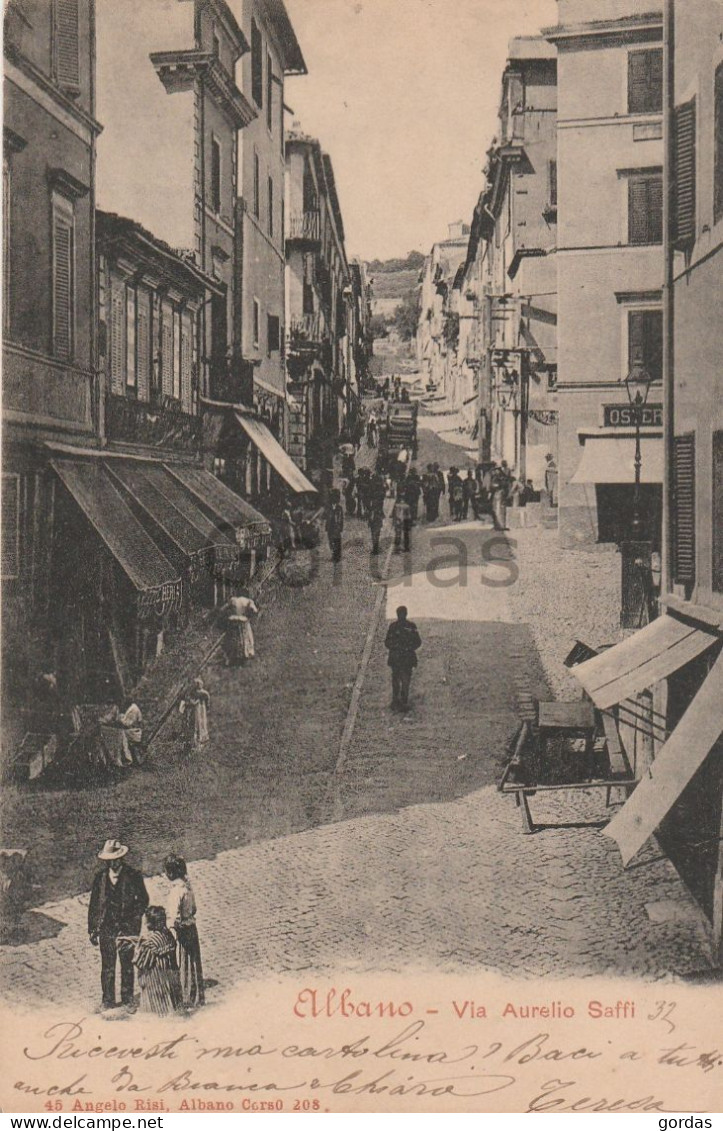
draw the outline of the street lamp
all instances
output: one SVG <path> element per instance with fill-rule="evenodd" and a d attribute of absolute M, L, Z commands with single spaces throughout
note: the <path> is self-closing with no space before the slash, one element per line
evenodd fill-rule
<path fill-rule="evenodd" d="M 641 427 L 643 419 L 643 411 L 648 399 L 652 380 L 641 361 L 634 360 L 633 365 L 624 382 L 629 402 L 632 408 L 635 428 L 635 454 L 634 467 L 635 479 L 632 522 L 631 527 L 632 537 L 637 540 L 640 536 L 642 531 L 642 521 L 640 511 L 640 492 L 642 459 L 641 450 Z"/>

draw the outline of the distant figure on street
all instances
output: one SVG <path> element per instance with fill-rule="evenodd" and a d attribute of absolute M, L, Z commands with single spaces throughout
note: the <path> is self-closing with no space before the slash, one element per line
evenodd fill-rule
<path fill-rule="evenodd" d="M 425 516 L 427 522 L 435 521 L 439 516 L 439 506 L 441 491 L 439 480 L 432 464 L 428 464 L 427 468 L 423 481 L 423 495 L 425 507 Z"/>
<path fill-rule="evenodd" d="M 411 467 L 408 474 L 405 485 L 405 498 L 409 505 L 411 514 L 412 523 L 415 523 L 418 519 L 419 500 L 422 493 L 422 483 L 415 467 Z"/>
<path fill-rule="evenodd" d="M 166 1016 L 181 1010 L 183 1005 L 180 980 L 176 955 L 176 940 L 167 926 L 165 908 L 153 904 L 146 909 L 143 934 L 121 937 L 118 941 L 119 953 L 129 955 L 131 962 L 137 968 L 140 991 L 140 1012 Z"/>
<path fill-rule="evenodd" d="M 356 483 L 353 472 L 347 479 L 344 488 L 344 493 L 346 505 L 346 514 L 350 517 L 356 513 L 356 495 L 355 497 Z"/>
<path fill-rule="evenodd" d="M 383 501 L 382 504 L 375 504 L 371 506 L 369 513 L 368 521 L 372 542 L 371 554 L 378 555 L 380 551 L 380 538 L 384 520 Z"/>
<path fill-rule="evenodd" d="M 463 499 L 462 516 L 464 520 L 468 519 L 470 507 L 474 518 L 478 518 L 478 513 L 477 502 L 479 491 L 479 485 L 472 469 L 469 469 L 466 477 L 463 483 Z"/>
<path fill-rule="evenodd" d="M 286 556 L 292 553 L 296 546 L 297 538 L 296 524 L 294 520 L 291 504 L 287 501 L 281 515 L 280 525 L 281 529 L 280 548 L 282 555 Z"/>
<path fill-rule="evenodd" d="M 411 536 L 412 522 L 411 509 L 401 488 L 393 509 L 392 516 L 394 531 L 394 552 L 399 553 L 403 546 L 404 552 L 409 552 L 411 548 Z"/>
<path fill-rule="evenodd" d="M 549 501 L 549 505 L 553 507 L 557 506 L 557 497 L 558 475 L 557 465 L 554 457 L 552 453 L 547 453 L 545 457 L 546 465 L 544 475 L 544 480 L 545 488 Z"/>
<path fill-rule="evenodd" d="M 404 605 L 396 609 L 397 620 L 390 625 L 385 640 L 385 645 L 388 650 L 388 664 L 391 668 L 392 680 L 392 710 L 408 710 L 411 678 L 414 669 L 418 664 L 416 652 L 423 645 L 416 624 L 408 620 L 408 610 Z"/>
<path fill-rule="evenodd" d="M 255 656 L 255 640 L 250 618 L 258 615 L 259 610 L 247 591 L 242 589 L 238 595 L 230 598 L 223 610 L 226 615 L 226 629 L 223 645 L 227 660 L 227 667 L 236 666 Z"/>
<path fill-rule="evenodd" d="M 185 739 L 185 746 L 187 755 L 198 754 L 209 741 L 208 718 L 208 712 L 210 705 L 210 695 L 204 687 L 202 678 L 197 677 L 179 705 L 179 712 L 184 719 Z"/>
<path fill-rule="evenodd" d="M 449 472 L 448 479 L 448 491 L 450 516 L 455 521 L 461 521 L 462 515 L 464 496 L 463 482 L 456 467 L 452 467 Z"/>
<path fill-rule="evenodd" d="M 371 477 L 371 473 L 368 468 L 361 468 L 358 473 L 356 485 L 357 497 L 357 514 L 360 520 L 368 520 Z"/>
<path fill-rule="evenodd" d="M 377 444 L 377 419 L 374 410 L 371 411 L 367 424 L 367 443 L 369 448 L 375 448 Z"/>
<path fill-rule="evenodd" d="M 171 855 L 164 862 L 164 872 L 171 885 L 166 904 L 167 925 L 174 932 L 178 945 L 177 957 L 184 1006 L 193 1007 L 205 1004 L 205 994 L 199 937 L 196 922 L 196 902 L 188 876 L 186 862 L 181 856 Z"/>
<path fill-rule="evenodd" d="M 336 563 L 340 562 L 342 557 L 342 537 L 344 526 L 344 512 L 340 502 L 340 493 L 338 489 L 333 489 L 330 493 L 330 503 L 326 520 L 326 528 L 327 536 L 332 555 L 332 561 Z"/>
<path fill-rule="evenodd" d="M 88 913 L 88 931 L 91 944 L 100 948 L 102 1001 L 103 1009 L 116 1008 L 116 961 L 120 960 L 121 978 L 121 1005 L 133 1006 L 134 972 L 132 951 L 128 949 L 118 950 L 117 940 L 121 936 L 139 936 L 143 914 L 150 901 L 142 875 L 124 862 L 129 848 L 115 839 L 107 839 L 97 858 L 104 862 L 104 866 L 95 876 L 91 891 Z"/>

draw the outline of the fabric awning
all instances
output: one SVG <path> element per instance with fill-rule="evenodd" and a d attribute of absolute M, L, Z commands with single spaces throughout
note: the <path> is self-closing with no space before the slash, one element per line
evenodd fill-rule
<path fill-rule="evenodd" d="M 153 540 L 135 517 L 105 468 L 98 460 L 76 461 L 59 459 L 51 461 L 51 465 L 139 594 L 139 610 L 141 616 L 162 615 L 181 605 L 182 583 L 177 571 L 161 552 Z"/>
<path fill-rule="evenodd" d="M 191 495 L 159 464 L 136 462 L 126 464 L 119 461 L 109 461 L 106 465 L 108 470 L 185 558 L 189 560 L 192 576 L 197 576 L 201 569 L 210 565 L 219 550 L 225 561 L 238 559 L 239 551 L 234 538 L 220 530 L 195 504 Z"/>
<path fill-rule="evenodd" d="M 257 549 L 269 544 L 271 537 L 271 527 L 267 519 L 248 503 L 209 472 L 201 468 L 182 465 L 164 465 L 164 471 L 181 489 L 188 491 L 197 504 L 208 514 L 213 515 L 223 526 L 233 530 L 236 542 L 244 549 Z M 172 489 L 164 486 L 163 491 Z"/>
<path fill-rule="evenodd" d="M 716 635 L 691 626 L 671 616 L 664 615 L 613 647 L 571 669 L 597 707 L 606 709 L 654 685 L 703 653 L 719 639 Z"/>
<path fill-rule="evenodd" d="M 619 845 L 624 865 L 628 864 L 649 837 L 654 833 L 700 767 L 723 732 L 723 654 L 721 654 L 676 728 L 653 761 L 646 777 L 640 782 L 627 802 L 603 831 Z"/>
<path fill-rule="evenodd" d="M 570 482 L 574 484 L 634 484 L 635 437 L 588 436 L 585 440 L 581 461 Z M 663 446 L 661 438 L 641 436 L 641 482 L 646 484 L 663 483 Z"/>
<path fill-rule="evenodd" d="M 247 417 L 237 413 L 236 419 L 251 440 L 263 455 L 295 493 L 317 493 L 317 489 L 307 478 L 263 423 L 253 418 Z"/>

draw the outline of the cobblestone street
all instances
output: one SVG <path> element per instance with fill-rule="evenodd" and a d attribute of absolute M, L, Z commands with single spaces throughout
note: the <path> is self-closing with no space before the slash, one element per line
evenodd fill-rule
<path fill-rule="evenodd" d="M 317 557 L 299 563 L 311 572 L 306 585 L 285 584 L 283 569 L 263 593 L 255 662 L 238 671 L 225 669 L 216 657 L 204 674 L 212 699 L 211 742 L 200 761 L 179 758 L 175 717 L 170 720 L 152 750 L 149 767 L 106 787 L 13 794 L 5 821 L 5 840 L 30 848 L 38 887 L 36 909 L 25 916 L 20 938 L 0 951 L 5 995 L 28 1001 L 78 1002 L 91 1009 L 98 995 L 97 955 L 88 945 L 84 919 L 98 845 L 112 835 L 131 845 L 131 862 L 155 877 L 168 850 L 181 851 L 190 862 L 211 1001 L 219 1000 L 235 981 L 283 971 L 317 970 L 490 969 L 519 977 L 572 974 L 690 975 L 710 968 L 709 941 L 677 875 L 653 845 L 624 873 L 616 847 L 599 832 L 608 816 L 602 793 L 554 794 L 531 799 L 539 833 L 526 837 L 513 799 L 494 788 L 519 717 L 530 710 L 534 696 L 551 696 L 549 657 L 542 664 L 521 593 L 535 561 L 529 531 L 517 561 L 506 540 L 480 523 L 449 524 L 443 500 L 443 516 L 433 527 L 415 526 L 412 555 L 389 554 L 389 531 L 379 566 L 370 564 L 368 530 L 356 519 L 347 520 L 343 563 L 334 570 L 325 542 Z M 423 644 L 407 716 L 389 712 L 390 685 L 383 640 L 388 621 L 403 602 L 420 628 Z M 458 449 L 423 431 L 418 462 L 462 463 Z M 380 573 L 389 561 L 388 584 Z"/>

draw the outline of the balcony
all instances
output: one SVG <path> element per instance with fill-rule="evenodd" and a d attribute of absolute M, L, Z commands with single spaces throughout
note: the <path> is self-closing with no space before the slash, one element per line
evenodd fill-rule
<path fill-rule="evenodd" d="M 290 319 L 288 338 L 289 351 L 297 351 L 301 349 L 318 349 L 328 338 L 328 334 L 325 320 L 321 312 L 314 312 Z"/>
<path fill-rule="evenodd" d="M 310 246 L 319 246 L 321 241 L 321 220 L 319 211 L 306 211 L 290 217 L 287 237 L 287 242 L 298 242 Z"/>
<path fill-rule="evenodd" d="M 200 451 L 202 435 L 201 418 L 182 411 L 179 402 L 165 395 L 157 405 L 132 400 L 120 395 L 108 394 L 106 398 L 106 433 L 108 440 L 140 445 L 165 451 L 181 452 L 187 454 L 196 454 Z"/>

